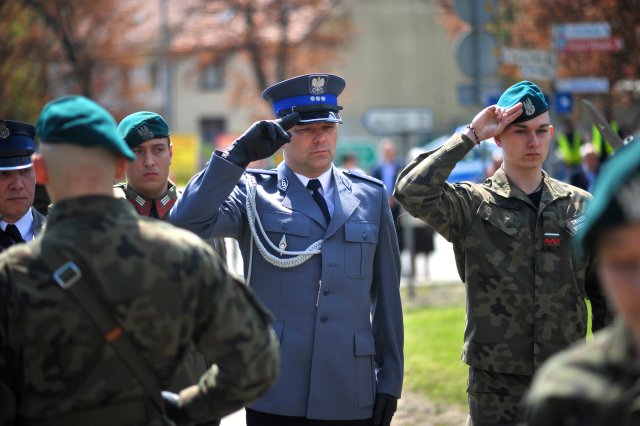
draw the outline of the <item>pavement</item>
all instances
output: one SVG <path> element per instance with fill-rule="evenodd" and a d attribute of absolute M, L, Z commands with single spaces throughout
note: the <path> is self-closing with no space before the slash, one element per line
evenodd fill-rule
<path fill-rule="evenodd" d="M 423 285 L 428 285 L 432 283 L 441 283 L 451 282 L 459 285 L 460 279 L 457 273 L 453 252 L 452 245 L 436 233 L 434 242 L 435 244 L 435 250 L 430 256 L 418 255 L 415 262 L 416 276 L 415 284 L 418 286 Z M 224 418 L 221 423 L 221 426 L 246 426 L 245 415 L 244 409 Z M 232 252 L 228 251 L 230 254 L 230 263 L 234 268 L 242 272 L 241 261 Z M 403 272 L 406 272 L 409 259 L 409 254 L 403 251 L 402 256 Z M 407 285 L 407 280 L 403 278 L 402 285 Z M 232 246 L 227 245 L 228 249 L 232 249 Z"/>

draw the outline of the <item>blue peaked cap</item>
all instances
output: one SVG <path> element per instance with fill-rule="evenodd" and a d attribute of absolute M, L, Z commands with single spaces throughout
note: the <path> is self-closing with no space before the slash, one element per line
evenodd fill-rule
<path fill-rule="evenodd" d="M 32 166 L 31 156 L 35 151 L 35 127 L 29 124 L 21 122 L 8 120 L 0 120 L 0 171 L 5 170 L 16 170 L 28 168 Z"/>
<path fill-rule="evenodd" d="M 285 80 L 267 88 L 262 92 L 262 97 L 273 104 L 274 114 L 278 119 L 294 111 L 300 114 L 299 123 L 328 122 L 343 123 L 338 113 L 342 108 L 338 103 L 338 97 L 346 85 L 345 80 L 335 75 L 327 74 L 308 74 Z"/>

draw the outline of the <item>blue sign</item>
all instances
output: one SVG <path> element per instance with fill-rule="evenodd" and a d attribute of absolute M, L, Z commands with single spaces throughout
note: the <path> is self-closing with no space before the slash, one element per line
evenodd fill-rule
<path fill-rule="evenodd" d="M 573 102 L 574 102 L 572 94 L 567 92 L 558 92 L 556 95 L 556 99 L 555 106 L 557 114 L 568 114 L 572 112 L 573 108 Z"/>

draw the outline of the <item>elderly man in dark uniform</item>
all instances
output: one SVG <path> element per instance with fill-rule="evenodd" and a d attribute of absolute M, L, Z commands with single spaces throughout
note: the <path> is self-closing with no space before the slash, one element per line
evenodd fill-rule
<path fill-rule="evenodd" d="M 35 130 L 34 126 L 20 122 L 0 119 L 0 251 L 15 244 L 31 240 L 40 232 L 46 219 L 33 207 L 36 182 L 35 175 L 32 165 L 31 156 L 34 152 L 34 142 Z"/>
<path fill-rule="evenodd" d="M 258 121 L 224 152 L 216 152 L 206 167 L 190 181 L 171 213 L 171 221 L 203 236 L 232 237 L 238 240 L 244 261 L 244 273 L 250 286 L 276 317 L 274 327 L 281 345 L 281 377 L 267 394 L 247 409 L 247 425 L 389 425 L 401 392 L 403 373 L 403 328 L 399 284 L 400 267 L 397 239 L 384 186 L 379 180 L 337 168 L 333 165 L 340 119 L 338 98 L 346 82 L 336 75 L 314 74 L 296 77 L 267 88 L 263 93 L 263 99 L 272 102 L 277 121 Z M 285 160 L 274 170 L 244 170 L 250 162 L 272 156 L 282 146 Z"/>

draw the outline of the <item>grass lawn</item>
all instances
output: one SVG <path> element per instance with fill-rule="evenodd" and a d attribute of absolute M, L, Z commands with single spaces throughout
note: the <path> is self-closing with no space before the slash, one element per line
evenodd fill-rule
<path fill-rule="evenodd" d="M 425 395 L 434 402 L 439 403 L 466 405 L 467 366 L 460 360 L 465 320 L 465 309 L 463 305 L 459 307 L 422 307 L 408 308 L 405 312 L 405 387 Z"/>
<path fill-rule="evenodd" d="M 460 359 L 465 322 L 465 312 L 463 286 L 454 285 L 427 287 L 418 287 L 415 300 L 409 301 L 406 292 L 403 293 L 404 302 L 405 350 L 405 373 L 404 384 L 406 388 L 424 395 L 434 402 L 441 404 L 455 404 L 466 407 L 466 388 L 468 368 Z M 589 330 L 591 320 L 589 303 Z M 591 339 L 590 331 L 587 339 Z"/>

